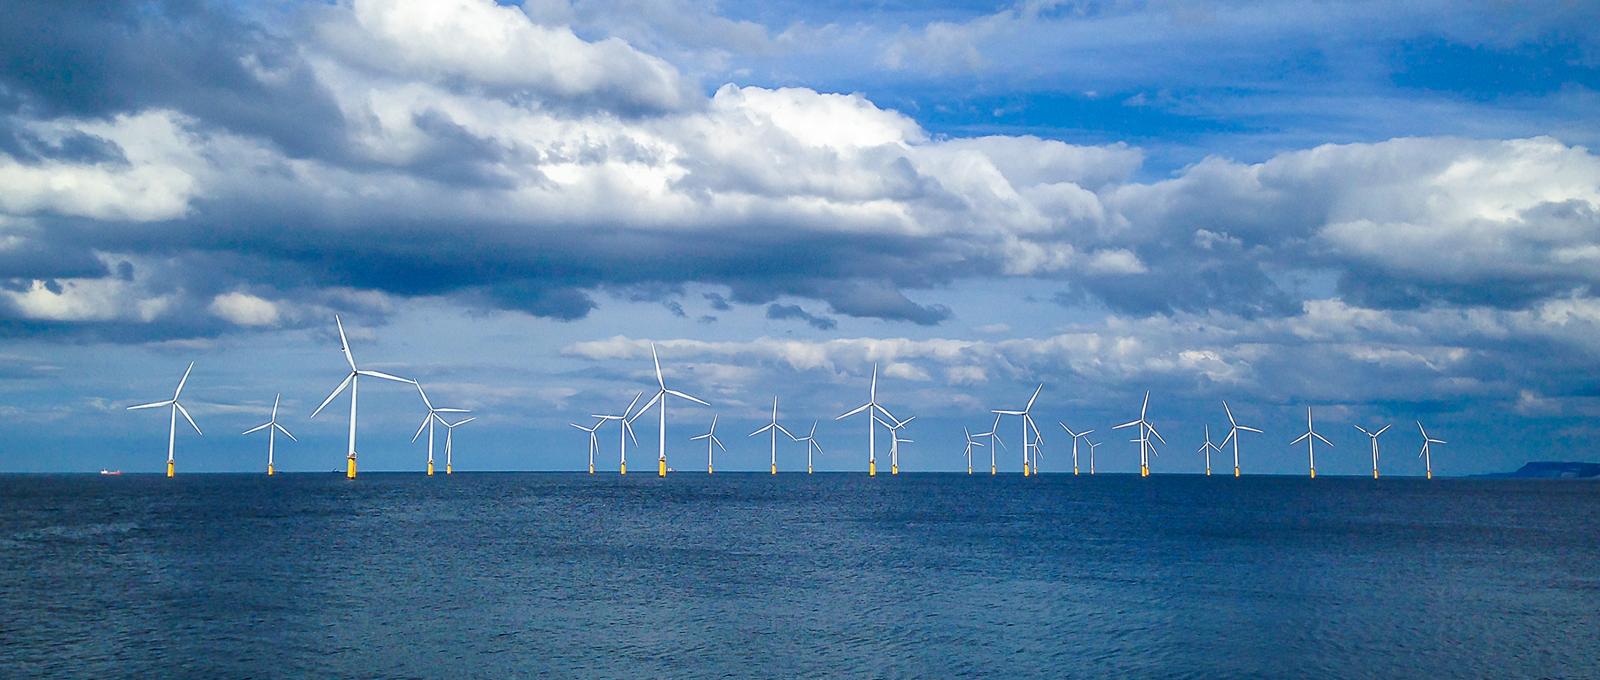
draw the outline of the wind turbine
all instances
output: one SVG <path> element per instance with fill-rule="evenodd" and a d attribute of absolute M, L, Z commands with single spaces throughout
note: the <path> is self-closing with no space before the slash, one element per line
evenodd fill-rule
<path fill-rule="evenodd" d="M 708 440 L 708 474 L 714 473 L 714 469 L 712 463 L 713 445 L 720 447 L 726 452 L 725 446 L 715 437 L 714 433 L 718 415 L 714 414 L 714 418 L 709 431 L 703 435 L 691 437 L 691 441 L 704 439 Z"/>
<path fill-rule="evenodd" d="M 1090 447 L 1091 469 L 1091 475 L 1095 475 L 1095 449 L 1102 444 L 1092 442 L 1085 439 L 1086 444 Z"/>
<path fill-rule="evenodd" d="M 776 432 L 782 431 L 793 440 L 796 438 L 788 431 L 776 422 L 777 406 L 777 397 L 774 397 L 774 404 L 772 414 L 772 421 L 767 425 L 750 434 L 749 436 L 754 436 L 763 432 L 771 432 L 771 474 L 776 475 Z"/>
<path fill-rule="evenodd" d="M 664 384 L 664 379 L 660 368 L 659 361 L 653 342 L 651 345 L 654 364 L 660 390 L 652 399 L 628 420 L 634 420 L 659 401 L 660 405 L 658 475 L 664 478 L 667 473 L 667 467 L 665 453 L 665 428 L 666 400 L 667 396 L 677 396 L 709 407 L 709 403 L 681 392 L 667 389 Z"/>
<path fill-rule="evenodd" d="M 454 428 L 476 420 L 476 417 L 470 417 L 453 424 L 446 422 L 444 423 L 447 429 L 447 437 L 445 447 L 445 453 L 447 460 L 447 471 L 451 469 L 452 446 L 452 436 Z"/>
<path fill-rule="evenodd" d="M 1210 451 L 1215 450 L 1221 454 L 1222 449 L 1210 441 L 1209 436 L 1209 425 L 1205 425 L 1205 440 L 1199 451 L 1205 454 L 1206 475 L 1210 477 L 1211 473 Z"/>
<path fill-rule="evenodd" d="M 276 415 L 281 394 L 275 396 L 274 406 L 269 422 L 246 431 L 241 434 L 246 435 L 267 428 L 269 432 L 269 457 L 267 469 L 268 476 L 275 474 L 273 461 L 275 438 L 275 431 L 281 431 L 293 441 L 298 441 L 286 429 L 276 422 Z"/>
<path fill-rule="evenodd" d="M 625 411 L 621 416 L 614 415 L 592 414 L 591 417 L 601 418 L 601 423 L 611 420 L 617 420 L 621 423 L 619 437 L 621 441 L 620 458 L 620 474 L 626 475 L 626 440 L 632 437 L 637 447 L 638 443 L 630 424 L 632 410 L 642 396 L 642 392 L 638 392 Z M 593 473 L 592 459 L 589 472 Z"/>
<path fill-rule="evenodd" d="M 1312 417 L 1311 408 L 1308 406 L 1308 432 L 1290 443 L 1292 445 L 1296 444 L 1303 440 L 1307 441 L 1310 466 L 1310 477 L 1314 479 L 1316 475 L 1315 471 L 1314 454 L 1314 440 L 1320 440 L 1332 448 L 1333 444 L 1319 434 L 1315 433 L 1312 423 Z"/>
<path fill-rule="evenodd" d="M 875 476 L 876 472 L 875 451 L 875 426 L 879 421 L 875 413 L 881 412 L 892 420 L 896 420 L 889 412 L 876 402 L 876 365 L 874 364 L 869 395 L 869 402 L 847 413 L 835 418 L 836 421 L 851 416 L 866 410 L 869 414 L 869 476 Z"/>
<path fill-rule="evenodd" d="M 1379 478 L 1378 462 L 1379 458 L 1379 447 L 1377 437 L 1393 425 L 1387 425 L 1375 432 L 1370 432 L 1358 425 L 1354 426 L 1369 437 L 1371 441 L 1373 470 L 1374 480 Z"/>
<path fill-rule="evenodd" d="M 1149 473 L 1149 453 L 1155 449 L 1149 439 L 1149 435 L 1153 435 L 1164 444 L 1164 438 L 1147 422 L 1146 417 L 1150 393 L 1147 390 L 1139 419 L 1134 421 L 1113 427 L 1113 429 L 1120 429 L 1137 425 L 1140 431 L 1139 439 L 1131 440 L 1140 444 L 1141 476 L 1148 477 Z"/>
<path fill-rule="evenodd" d="M 1427 479 L 1432 480 L 1430 443 L 1436 443 L 1445 444 L 1445 441 L 1434 439 L 1429 437 L 1419 421 L 1417 423 L 1424 439 L 1423 447 L 1418 457 L 1424 457 L 1427 471 Z"/>
<path fill-rule="evenodd" d="M 969 475 L 973 474 L 972 457 L 972 447 L 977 446 L 981 447 L 985 445 L 973 440 L 973 434 L 964 426 L 964 432 L 966 436 L 966 448 L 964 454 L 967 460 L 968 466 L 968 471 Z"/>
<path fill-rule="evenodd" d="M 169 441 L 167 467 L 167 478 L 175 477 L 174 449 L 176 425 L 176 415 L 181 412 L 198 434 L 203 434 L 195 423 L 190 415 L 178 401 L 179 396 L 194 365 L 192 361 L 176 388 L 173 399 L 165 401 L 128 407 L 128 410 L 134 410 L 167 406 L 172 406 L 169 427 Z"/>
<path fill-rule="evenodd" d="M 445 408 L 434 408 L 429 400 L 419 382 L 414 381 L 423 401 L 428 409 L 428 413 L 425 417 L 424 421 L 413 438 L 413 444 L 426 427 L 429 435 L 428 446 L 427 475 L 431 477 L 434 473 L 434 422 L 445 423 L 438 413 L 465 413 L 470 411 L 465 409 Z M 451 467 L 447 464 L 447 475 L 452 473 Z"/>
<path fill-rule="evenodd" d="M 904 421 L 897 421 L 893 424 L 880 421 L 882 424 L 891 429 L 892 442 L 890 455 L 891 461 L 891 474 L 898 474 L 898 444 L 903 442 L 912 444 L 913 440 L 903 439 L 898 436 L 899 430 L 904 427 L 917 417 L 913 416 Z M 889 416 L 892 421 L 893 416 Z"/>
<path fill-rule="evenodd" d="M 1225 447 L 1231 439 L 1233 443 L 1234 469 L 1236 478 L 1241 476 L 1238 455 L 1238 446 L 1239 442 L 1238 433 L 1244 431 L 1262 433 L 1262 430 L 1238 425 L 1225 401 L 1223 401 L 1224 408 L 1230 421 L 1231 428 L 1229 434 L 1222 444 Z"/>
<path fill-rule="evenodd" d="M 997 474 L 997 469 L 995 459 L 997 447 L 1004 447 L 1003 441 L 998 438 L 997 428 L 1001 415 L 996 414 L 995 422 L 992 426 L 990 431 L 982 433 L 978 433 L 974 436 L 980 437 L 987 436 L 991 438 L 990 446 L 991 456 L 991 475 Z"/>
<path fill-rule="evenodd" d="M 375 371 L 359 370 L 353 359 L 346 336 L 342 328 L 342 323 L 336 315 L 336 320 L 341 340 L 341 349 L 352 371 L 331 395 L 309 416 L 313 418 L 348 386 L 351 392 L 351 404 L 347 456 L 347 479 L 355 479 L 357 473 L 355 444 L 356 440 L 356 412 L 358 377 L 362 375 L 416 385 L 415 381 Z"/>
<path fill-rule="evenodd" d="M 1058 423 L 1067 433 L 1073 437 L 1073 465 L 1074 475 L 1079 475 L 1078 448 L 1078 440 L 1093 432 L 1093 429 L 1087 430 L 1081 433 L 1076 433 L 1062 423 Z"/>
<path fill-rule="evenodd" d="M 803 441 L 808 442 L 808 474 L 811 474 L 813 470 L 812 465 L 812 454 L 813 450 L 821 452 L 823 448 L 814 439 L 815 430 L 817 426 L 817 421 L 814 421 L 813 427 L 807 437 L 794 439 L 796 442 Z"/>
<path fill-rule="evenodd" d="M 1030 476 L 1030 447 L 1035 445 L 1030 443 L 1028 435 L 1030 426 L 1037 436 L 1038 428 L 1034 424 L 1029 413 L 1037 397 L 1042 390 L 1042 382 L 1023 410 L 1019 411 L 997 410 L 991 412 L 1002 415 L 1014 415 L 1021 416 L 1023 420 L 1023 476 Z"/>
<path fill-rule="evenodd" d="M 594 457 L 598 449 L 598 444 L 596 431 L 605 421 L 601 420 L 594 425 L 588 428 L 573 423 L 569 423 L 570 426 L 579 429 L 588 433 L 590 441 L 589 452 L 589 473 L 593 475 L 594 469 Z"/>

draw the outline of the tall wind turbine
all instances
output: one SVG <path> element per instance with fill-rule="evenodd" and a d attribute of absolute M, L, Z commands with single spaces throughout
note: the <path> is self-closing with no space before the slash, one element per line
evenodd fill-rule
<path fill-rule="evenodd" d="M 428 413 L 423 422 L 414 436 L 412 442 L 414 443 L 425 427 L 429 435 L 428 445 L 427 475 L 431 477 L 434 473 L 434 426 L 435 420 L 443 425 L 445 421 L 437 414 L 442 413 L 465 413 L 470 411 L 465 409 L 445 408 L 436 408 L 431 403 L 419 382 L 414 381 L 425 405 L 428 409 Z M 451 474 L 451 468 L 447 463 L 447 474 Z"/>
<path fill-rule="evenodd" d="M 1072 451 L 1073 461 L 1073 471 L 1074 475 L 1079 475 L 1078 446 L 1078 440 L 1085 437 L 1094 431 L 1093 428 L 1080 433 L 1073 432 L 1071 429 L 1058 421 L 1058 423 L 1067 433 L 1073 437 L 1073 447 Z"/>
<path fill-rule="evenodd" d="M 713 421 L 707 434 L 691 437 L 691 441 L 704 439 L 708 440 L 708 474 L 714 474 L 714 469 L 712 462 L 713 446 L 720 447 L 726 452 L 725 446 L 720 441 L 714 434 L 717 421 L 719 415 L 715 414 Z"/>
<path fill-rule="evenodd" d="M 1354 426 L 1368 436 L 1371 441 L 1373 472 L 1374 479 L 1379 479 L 1379 470 L 1378 465 L 1379 453 L 1378 437 L 1393 425 L 1386 425 L 1375 432 L 1371 432 L 1358 425 Z"/>
<path fill-rule="evenodd" d="M 476 420 L 476 417 L 470 417 L 452 424 L 447 422 L 444 423 L 447 429 L 447 435 L 445 447 L 445 453 L 447 460 L 447 471 L 451 469 L 452 448 L 452 437 L 454 428 Z"/>
<path fill-rule="evenodd" d="M 293 441 L 298 441 L 286 429 L 276 422 L 276 415 L 281 394 L 275 396 L 274 406 L 269 422 L 246 431 L 241 434 L 246 435 L 267 428 L 269 432 L 269 458 L 267 468 L 267 475 L 272 476 L 275 472 L 273 459 L 274 455 L 275 431 L 281 431 Z"/>
<path fill-rule="evenodd" d="M 1095 449 L 1102 444 L 1092 442 L 1085 439 L 1086 444 L 1090 447 L 1091 469 L 1091 475 L 1094 475 L 1096 471 L 1095 466 Z"/>
<path fill-rule="evenodd" d="M 332 394 L 309 416 L 313 418 L 348 386 L 351 392 L 351 404 L 347 456 L 347 479 L 355 479 L 357 471 L 355 441 L 356 443 L 356 419 L 357 387 L 358 377 L 362 375 L 409 384 L 416 384 L 415 381 L 375 371 L 359 370 L 350 351 L 345 333 L 342 329 L 342 323 L 336 315 L 336 320 L 341 340 L 341 350 L 351 368 L 351 372 Z"/>
<path fill-rule="evenodd" d="M 777 411 L 777 397 L 774 397 L 774 402 L 771 422 L 767 425 L 750 434 L 749 436 L 754 436 L 763 432 L 771 432 L 771 474 L 776 475 L 776 433 L 781 431 L 793 440 L 796 438 L 793 435 L 779 424 L 776 419 Z"/>
<path fill-rule="evenodd" d="M 1140 437 L 1134 441 L 1140 444 L 1141 476 L 1148 477 L 1149 473 L 1149 454 L 1153 449 L 1153 445 L 1148 436 L 1153 435 L 1165 445 L 1164 439 L 1146 419 L 1150 392 L 1146 392 L 1139 419 L 1134 421 L 1113 427 L 1114 430 L 1139 425 Z"/>
<path fill-rule="evenodd" d="M 629 420 L 635 419 L 649 409 L 654 404 L 660 402 L 658 475 L 664 478 L 667 473 L 667 467 L 665 453 L 665 427 L 666 401 L 668 396 L 677 396 L 709 407 L 709 403 L 684 393 L 666 388 L 655 347 L 652 342 L 652 354 L 659 387 L 658 393 L 636 413 Z"/>
<path fill-rule="evenodd" d="M 876 414 L 881 412 L 892 420 L 896 420 L 889 412 L 876 402 L 876 365 L 874 364 L 869 395 L 869 401 L 865 404 L 838 417 L 834 420 L 838 420 L 854 415 L 863 411 L 867 411 L 869 415 L 869 476 L 875 476 L 876 472 L 875 451 L 875 426 L 879 421 Z"/>
<path fill-rule="evenodd" d="M 589 451 L 589 473 L 594 474 L 594 457 L 598 449 L 598 443 L 596 431 L 605 421 L 601 420 L 591 427 L 585 427 L 573 423 L 569 423 L 570 426 L 579 429 L 588 433 L 590 442 Z"/>
<path fill-rule="evenodd" d="M 995 421 L 990 431 L 973 435 L 979 437 L 989 436 L 991 440 L 989 446 L 991 454 L 991 475 L 997 474 L 996 457 L 996 453 L 997 447 L 1004 447 L 1003 441 L 1000 440 L 997 433 L 998 425 L 1001 415 L 996 414 Z"/>
<path fill-rule="evenodd" d="M 812 455 L 813 451 L 822 452 L 822 447 L 814 439 L 815 432 L 817 425 L 817 421 L 814 422 L 810 432 L 807 437 L 799 438 L 795 438 L 796 442 L 804 441 L 808 443 L 808 474 L 813 473 L 813 460 Z"/>
<path fill-rule="evenodd" d="M 190 415 L 178 401 L 179 397 L 194 364 L 192 361 L 180 381 L 171 400 L 128 407 L 128 410 L 134 410 L 167 406 L 172 406 L 169 427 L 169 439 L 167 469 L 167 476 L 170 478 L 175 476 L 174 450 L 176 423 L 176 415 L 181 412 L 198 434 L 203 434 L 195 423 Z"/>
<path fill-rule="evenodd" d="M 1022 417 L 1023 451 L 1023 476 L 1030 476 L 1030 449 L 1036 444 L 1030 444 L 1029 435 L 1030 426 L 1034 433 L 1038 434 L 1038 428 L 1034 424 L 1029 414 L 1034 403 L 1042 389 L 1041 383 L 1022 411 L 996 410 L 991 412 L 1002 415 L 1016 415 Z"/>
<path fill-rule="evenodd" d="M 1238 448 L 1239 443 L 1238 432 L 1245 431 L 1257 433 L 1262 433 L 1262 430 L 1238 425 L 1225 401 L 1223 401 L 1224 408 L 1230 421 L 1231 428 L 1229 434 L 1222 444 L 1226 447 L 1231 439 L 1233 443 L 1234 469 L 1236 478 L 1241 476 L 1239 463 Z"/>
<path fill-rule="evenodd" d="M 1207 476 L 1211 476 L 1211 469 L 1210 452 L 1214 450 L 1221 454 L 1222 449 L 1210 441 L 1209 436 L 1209 425 L 1206 425 L 1204 430 L 1205 434 L 1205 439 L 1200 451 L 1205 454 L 1205 467 Z"/>
<path fill-rule="evenodd" d="M 891 429 L 892 442 L 890 455 L 891 461 L 891 474 L 898 474 L 898 443 L 912 443 L 913 440 L 900 438 L 897 433 L 917 416 L 912 416 L 905 421 L 897 422 L 892 425 L 885 422 L 883 424 Z"/>
<path fill-rule="evenodd" d="M 1432 480 L 1430 443 L 1436 443 L 1445 444 L 1447 442 L 1429 437 L 1419 421 L 1418 422 L 1419 430 L 1424 438 L 1424 442 L 1419 457 L 1423 457 L 1425 461 L 1427 473 L 1427 479 Z"/>
<path fill-rule="evenodd" d="M 965 427 L 963 427 L 966 438 L 966 448 L 964 454 L 966 458 L 968 466 L 968 471 L 969 475 L 973 474 L 972 455 L 972 447 L 977 446 L 981 447 L 985 445 L 983 443 L 974 441 L 972 432 Z"/>
<path fill-rule="evenodd" d="M 1314 440 L 1320 440 L 1332 448 L 1333 444 L 1319 434 L 1315 433 L 1312 423 L 1312 415 L 1311 408 L 1308 406 L 1308 432 L 1290 443 L 1292 445 L 1296 444 L 1303 440 L 1307 441 L 1310 467 L 1310 477 L 1314 479 L 1316 475 L 1315 471 L 1314 454 Z"/>
<path fill-rule="evenodd" d="M 621 442 L 619 470 L 622 475 L 626 475 L 626 444 L 628 439 L 632 438 L 636 446 L 638 445 L 637 439 L 630 426 L 632 410 L 642 396 L 640 391 L 630 403 L 622 416 L 612 415 L 594 414 L 590 416 L 598 418 L 603 422 L 611 420 L 617 420 L 621 423 L 619 437 Z M 592 459 L 589 472 L 593 473 Z"/>

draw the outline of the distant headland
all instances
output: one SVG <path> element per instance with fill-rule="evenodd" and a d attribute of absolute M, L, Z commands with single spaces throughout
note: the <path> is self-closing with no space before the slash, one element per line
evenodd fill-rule
<path fill-rule="evenodd" d="M 1529 462 L 1515 472 L 1478 475 L 1487 478 L 1557 479 L 1600 479 L 1600 463 L 1578 462 L 1550 462 Z"/>

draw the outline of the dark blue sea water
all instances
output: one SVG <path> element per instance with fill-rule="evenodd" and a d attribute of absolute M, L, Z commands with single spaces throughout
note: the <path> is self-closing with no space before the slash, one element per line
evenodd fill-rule
<path fill-rule="evenodd" d="M 1132 476 L 783 475 L 683 473 L 670 477 L 567 474 L 366 474 L 352 483 L 338 475 L 0 476 L 0 677 L 103 678 L 813 678 L 1600 678 L 1600 483 L 1538 481 Z"/>

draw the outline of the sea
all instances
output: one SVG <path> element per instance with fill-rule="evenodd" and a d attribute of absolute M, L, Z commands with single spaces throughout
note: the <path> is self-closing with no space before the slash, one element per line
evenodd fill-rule
<path fill-rule="evenodd" d="M 1035 678 L 1600 679 L 1600 483 L 1573 481 L 1089 475 L 843 474 L 671 474 L 461 473 L 451 474 L 309 474 L 39 475 L 0 475 L 0 678 Z"/>

